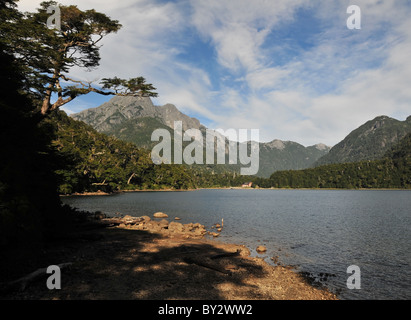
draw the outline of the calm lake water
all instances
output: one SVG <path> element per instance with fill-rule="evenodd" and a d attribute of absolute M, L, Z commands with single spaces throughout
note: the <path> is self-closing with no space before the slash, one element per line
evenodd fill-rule
<path fill-rule="evenodd" d="M 252 251 L 252 255 L 263 257 L 267 262 L 275 264 L 270 258 L 276 255 L 281 263 L 295 266 L 297 271 L 307 273 L 344 299 L 411 299 L 411 248 L 410 233 L 411 211 L 411 191 L 313 190 L 197 190 L 184 192 L 141 192 L 125 193 L 107 196 L 80 196 L 62 198 L 63 202 L 79 209 L 93 211 L 99 210 L 111 216 L 116 212 L 135 216 L 150 215 L 158 211 L 168 213 L 170 222 L 176 216 L 180 217 L 182 223 L 199 222 L 208 228 L 224 219 L 224 228 L 218 240 L 246 245 Z M 349 276 L 346 269 L 351 265 L 357 265 L 361 272 L 361 289 L 348 289 L 346 284 Z M 261 256 L 253 250 L 259 245 L 264 245 L 269 250 Z"/>

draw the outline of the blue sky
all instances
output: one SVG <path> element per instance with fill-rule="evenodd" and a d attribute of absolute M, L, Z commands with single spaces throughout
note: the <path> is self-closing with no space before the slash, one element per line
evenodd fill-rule
<path fill-rule="evenodd" d="M 129 0 L 116 1 L 108 0 L 60 0 L 61 4 L 76 4 L 82 9 L 93 8 L 119 21 L 124 26 L 119 32 L 104 39 L 99 68 L 91 72 L 77 69 L 71 70 L 71 75 L 79 79 L 98 82 L 101 78 L 116 76 L 124 78 L 143 76 L 158 89 L 159 97 L 152 100 L 158 105 L 173 103 L 183 112 L 198 119 L 209 128 L 259 129 L 261 142 L 276 139 L 295 141 L 307 146 L 322 142 L 329 145 L 335 145 L 350 132 L 366 121 L 382 114 L 403 120 L 411 113 L 411 65 L 409 57 L 411 50 L 411 0 L 329 0 L 325 1 L 309 0 Z M 78 112 L 84 109 L 98 106 L 111 98 L 91 94 L 79 98 L 63 107 L 68 112 Z M 346 27 L 347 7 L 353 3 L 361 8 L 362 30 L 350 30 Z M 33 10 L 42 1 L 20 0 L 21 10 Z"/>

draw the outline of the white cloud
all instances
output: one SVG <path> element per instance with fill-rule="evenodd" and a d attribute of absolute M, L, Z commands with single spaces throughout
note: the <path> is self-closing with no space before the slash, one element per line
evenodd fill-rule
<path fill-rule="evenodd" d="M 383 114 L 400 116 L 404 119 L 410 112 L 411 93 L 409 86 L 411 65 L 408 58 L 411 47 L 411 26 L 408 17 L 411 9 L 400 2 L 381 1 L 361 2 L 364 16 L 363 30 L 351 34 L 342 24 L 346 18 L 344 4 L 333 4 L 318 8 L 317 15 L 323 19 L 327 19 L 327 29 L 318 36 L 314 47 L 301 53 L 297 60 L 293 60 L 289 63 L 276 68 L 264 68 L 247 73 L 246 78 L 249 86 L 254 89 L 272 89 L 268 92 L 259 93 L 253 91 L 245 96 L 242 108 L 249 110 L 246 114 L 229 114 L 220 120 L 225 123 L 244 123 L 243 119 L 247 118 L 247 123 L 260 125 L 260 136 L 270 141 L 274 138 L 289 139 L 308 145 L 322 142 L 332 145 L 344 138 L 349 132 L 370 119 Z"/>
<path fill-rule="evenodd" d="M 273 2 L 261 0 L 250 1 L 246 0 L 230 1 L 223 1 L 219 0 L 205 1 L 199 0 L 192 2 L 193 12 L 192 19 L 192 23 L 197 29 L 200 34 L 204 37 L 205 41 L 211 41 L 216 48 L 218 61 L 223 66 L 233 72 L 238 72 L 242 70 L 252 71 L 263 66 L 264 61 L 262 61 L 261 46 L 275 24 L 291 20 L 293 16 L 294 9 L 299 5 L 306 1 L 279 1 Z"/>
<path fill-rule="evenodd" d="M 202 0 L 165 2 L 142 0 L 105 1 L 89 0 L 82 1 L 60 0 L 64 4 L 76 3 L 82 9 L 94 8 L 120 21 L 123 27 L 118 33 L 107 37 L 101 50 L 101 66 L 95 71 L 86 74 L 83 70 L 73 70 L 74 76 L 82 79 L 95 80 L 116 75 L 125 78 L 142 75 L 157 87 L 160 97 L 154 100 L 159 104 L 172 103 L 189 115 L 206 117 L 213 128 L 260 128 L 260 140 L 268 141 L 273 139 L 294 140 L 307 146 L 321 142 L 332 145 L 344 138 L 349 132 L 368 120 L 382 114 L 404 118 L 410 114 L 411 93 L 409 86 L 411 71 L 409 56 L 411 49 L 411 6 L 400 0 L 359 0 L 355 3 L 362 8 L 362 30 L 348 30 L 345 24 L 347 17 L 346 9 L 351 1 L 332 1 L 284 0 L 273 1 L 255 0 Z M 302 45 L 288 61 L 289 45 L 301 40 L 298 34 L 290 34 L 290 43 L 273 42 L 271 38 L 278 28 L 283 28 L 298 23 L 296 12 L 304 8 L 312 16 L 306 21 L 319 24 L 319 30 L 306 46 Z M 213 70 L 196 63 L 195 59 L 182 60 L 180 54 L 190 52 L 192 34 L 214 48 L 214 55 L 209 57 Z M 25 10 L 33 10 L 41 1 L 21 0 L 19 6 Z M 66 107 L 75 111 L 83 102 Z"/>

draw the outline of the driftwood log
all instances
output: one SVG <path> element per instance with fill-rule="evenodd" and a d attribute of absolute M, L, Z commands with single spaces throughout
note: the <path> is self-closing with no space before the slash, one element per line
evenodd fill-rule
<path fill-rule="evenodd" d="M 206 261 L 209 259 L 203 258 L 197 258 L 187 257 L 183 259 L 186 263 L 193 264 L 219 272 L 226 275 L 232 275 L 231 271 L 225 269 L 216 264 L 211 262 L 212 261 Z"/>
<path fill-rule="evenodd" d="M 240 255 L 241 250 L 237 249 L 236 252 L 231 252 L 219 254 L 211 256 L 210 259 L 217 259 L 227 257 L 231 257 Z"/>
<path fill-rule="evenodd" d="M 227 275 L 232 275 L 232 272 L 220 266 L 212 261 L 218 259 L 222 258 L 229 257 L 239 256 L 242 250 L 238 249 L 234 252 L 227 252 L 210 256 L 208 257 L 203 256 L 191 257 L 185 257 L 184 256 L 183 261 L 190 264 L 195 264 L 199 266 L 213 270 L 221 273 Z M 182 253 L 185 254 L 198 253 L 198 251 L 190 251 Z"/>
<path fill-rule="evenodd" d="M 101 220 L 101 223 L 108 225 L 118 225 L 123 224 L 128 225 L 132 225 L 143 222 L 144 220 L 143 218 L 139 217 L 124 217 L 122 218 L 106 218 Z"/>

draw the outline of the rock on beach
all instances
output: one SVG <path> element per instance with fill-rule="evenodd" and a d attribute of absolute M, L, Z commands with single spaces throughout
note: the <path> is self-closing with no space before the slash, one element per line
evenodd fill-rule
<path fill-rule="evenodd" d="M 258 253 L 262 253 L 267 251 L 267 248 L 264 246 L 261 245 L 257 247 L 256 250 Z"/>
<path fill-rule="evenodd" d="M 168 218 L 168 215 L 162 212 L 157 212 L 152 215 L 156 218 Z"/>

